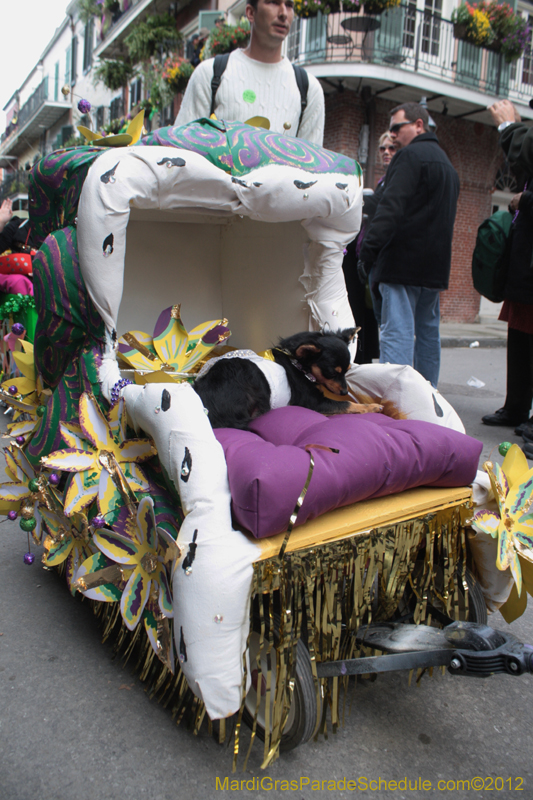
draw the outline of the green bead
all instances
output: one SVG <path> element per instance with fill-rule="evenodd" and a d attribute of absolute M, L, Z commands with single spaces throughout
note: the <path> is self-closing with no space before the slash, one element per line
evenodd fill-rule
<path fill-rule="evenodd" d="M 509 442 L 504 442 L 499 445 L 498 450 L 500 454 L 500 455 L 505 456 L 511 447 L 513 445 Z"/>
<path fill-rule="evenodd" d="M 44 415 L 46 411 L 46 406 L 42 405 L 41 405 L 37 407 L 36 412 L 37 416 L 42 418 Z"/>
<path fill-rule="evenodd" d="M 36 528 L 37 524 L 35 517 L 31 517 L 26 519 L 24 518 L 21 519 L 19 524 L 21 529 L 26 532 L 31 532 Z"/>
<path fill-rule="evenodd" d="M 40 487 L 38 479 L 33 479 L 29 480 L 28 487 L 31 492 L 38 492 Z"/>

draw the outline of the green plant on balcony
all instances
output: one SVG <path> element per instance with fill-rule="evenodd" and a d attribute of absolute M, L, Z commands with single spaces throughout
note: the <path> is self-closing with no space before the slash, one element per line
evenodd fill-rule
<path fill-rule="evenodd" d="M 463 39 L 475 45 L 485 47 L 501 53 L 509 63 L 521 56 L 530 40 L 531 31 L 528 27 L 526 20 L 519 14 L 515 13 L 507 3 L 498 3 L 494 0 L 488 1 L 482 0 L 478 3 L 463 3 L 451 14 L 456 38 Z"/>
<path fill-rule="evenodd" d="M 103 0 L 78 0 L 77 5 L 78 16 L 81 22 L 85 25 L 87 25 L 93 17 L 102 17 L 105 11 Z"/>
<path fill-rule="evenodd" d="M 194 71 L 194 67 L 192 66 L 191 62 L 182 57 L 173 55 L 167 58 L 163 66 L 162 77 L 165 82 L 174 93 L 185 91 L 188 82 Z"/>
<path fill-rule="evenodd" d="M 114 92 L 127 85 L 133 74 L 133 66 L 127 61 L 121 61 L 109 59 L 102 59 L 96 68 L 94 74 L 94 84 L 102 83 L 107 88 Z"/>
<path fill-rule="evenodd" d="M 531 31 L 524 17 L 517 13 L 506 3 L 498 3 L 493 0 L 487 3 L 482 0 L 480 5 L 488 16 L 495 37 L 491 48 L 502 53 L 508 62 L 515 60 L 521 56 L 530 41 Z"/>
<path fill-rule="evenodd" d="M 158 53 L 169 52 L 176 49 L 181 43 L 183 39 L 182 34 L 177 31 L 175 19 L 169 14 L 161 15 L 147 16 L 145 20 L 136 24 L 125 38 L 124 42 L 128 51 L 129 57 L 132 63 L 145 62 Z"/>
<path fill-rule="evenodd" d="M 208 38 L 200 56 L 202 60 L 221 54 L 228 53 L 239 48 L 244 48 L 248 43 L 250 35 L 250 26 L 248 21 L 244 18 L 235 26 L 225 24 L 212 30 Z"/>
<path fill-rule="evenodd" d="M 358 13 L 364 6 L 364 13 L 370 15 L 380 14 L 389 9 L 400 5 L 401 0 L 362 0 L 295 0 L 294 9 L 297 16 L 304 18 L 316 17 L 318 13 L 325 15 L 343 12 L 352 13 Z"/>
<path fill-rule="evenodd" d="M 401 0 L 367 0 L 364 3 L 364 13 L 370 15 L 376 15 L 381 14 L 400 5 Z"/>
<path fill-rule="evenodd" d="M 476 46 L 488 46 L 493 42 L 495 37 L 487 14 L 483 8 L 479 7 L 479 4 L 465 2 L 452 12 L 452 21 L 454 25 L 454 34 L 458 39 L 462 39 Z"/>

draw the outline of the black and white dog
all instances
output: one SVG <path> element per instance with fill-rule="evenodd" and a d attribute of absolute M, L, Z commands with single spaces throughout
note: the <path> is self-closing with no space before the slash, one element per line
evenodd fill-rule
<path fill-rule="evenodd" d="M 382 406 L 375 404 L 361 404 L 345 401 L 339 401 L 326 397 L 318 387 L 322 386 L 335 395 L 346 395 L 349 391 L 344 377 L 351 363 L 348 346 L 355 334 L 354 328 L 335 332 L 302 332 L 280 340 L 278 347 L 272 350 L 274 361 L 261 358 L 248 351 L 236 351 L 207 364 L 199 374 L 194 386 L 208 412 L 213 428 L 228 427 L 246 430 L 252 420 L 274 408 L 289 405 L 301 406 L 327 415 L 347 413 L 381 412 Z"/>

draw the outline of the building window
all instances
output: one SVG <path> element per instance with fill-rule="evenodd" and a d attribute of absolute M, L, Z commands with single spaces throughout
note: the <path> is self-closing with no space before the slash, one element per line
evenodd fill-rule
<path fill-rule="evenodd" d="M 422 34 L 421 51 L 432 56 L 439 56 L 439 48 L 442 11 L 442 0 L 425 0 L 424 17 L 422 28 Z"/>
<path fill-rule="evenodd" d="M 287 56 L 290 61 L 294 61 L 297 60 L 300 54 L 301 29 L 302 25 L 302 21 L 299 16 L 292 24 L 288 38 L 287 51 Z"/>
<path fill-rule="evenodd" d="M 85 27 L 84 38 L 83 68 L 84 73 L 88 71 L 91 68 L 92 62 L 94 35 L 94 21 L 92 17 Z"/>
<path fill-rule="evenodd" d="M 60 67 L 59 62 L 56 62 L 54 70 L 54 100 L 56 103 L 59 99 L 59 75 Z"/>
<path fill-rule="evenodd" d="M 403 33 L 403 47 L 413 50 L 415 43 L 416 17 L 417 13 L 416 8 L 416 3 L 412 2 L 409 2 L 405 9 Z"/>
<path fill-rule="evenodd" d="M 494 189 L 497 191 L 506 192 L 514 196 L 519 190 L 517 180 L 510 167 L 509 163 L 506 159 L 497 172 L 494 184 Z"/>
<path fill-rule="evenodd" d="M 65 85 L 70 87 L 71 83 L 71 46 L 69 46 L 66 51 L 65 64 Z"/>
<path fill-rule="evenodd" d="M 124 114 L 124 106 L 122 97 L 117 97 L 111 102 L 110 107 L 110 120 L 116 120 L 121 118 Z"/>
<path fill-rule="evenodd" d="M 529 14 L 528 19 L 528 27 L 530 28 L 529 41 L 524 52 L 523 61 L 522 82 L 529 85 L 533 85 L 533 59 L 532 36 L 533 17 Z"/>
<path fill-rule="evenodd" d="M 96 126 L 97 130 L 102 130 L 105 122 L 105 106 L 99 106 L 96 110 L 95 118 L 96 122 Z"/>
<path fill-rule="evenodd" d="M 78 40 L 76 36 L 73 36 L 71 43 L 71 86 L 75 85 L 77 78 L 77 66 L 78 44 Z"/>
<path fill-rule="evenodd" d="M 130 110 L 134 107 L 141 101 L 142 97 L 142 79 L 139 77 L 130 84 Z"/>

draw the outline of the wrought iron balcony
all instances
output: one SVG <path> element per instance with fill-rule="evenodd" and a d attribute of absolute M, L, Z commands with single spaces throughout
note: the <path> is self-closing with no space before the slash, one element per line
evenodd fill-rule
<path fill-rule="evenodd" d="M 0 185 L 0 204 L 5 199 L 9 197 L 14 197 L 18 195 L 27 195 L 29 180 L 30 171 L 18 170 L 15 172 L 7 173 Z"/>
<path fill-rule="evenodd" d="M 411 3 L 387 11 L 377 17 L 342 13 L 296 21 L 290 34 L 288 55 L 293 62 L 307 65 L 331 62 L 349 65 L 356 63 L 373 64 L 439 79 L 448 83 L 482 92 L 525 102 L 533 95 L 533 57 L 531 44 L 519 60 L 511 64 L 506 63 L 502 55 L 473 45 L 455 38 L 453 23 L 430 11 L 419 10 Z"/>

